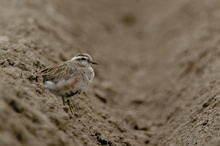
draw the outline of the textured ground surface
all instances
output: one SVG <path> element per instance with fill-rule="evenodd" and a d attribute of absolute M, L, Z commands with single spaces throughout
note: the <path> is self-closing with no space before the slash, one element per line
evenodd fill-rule
<path fill-rule="evenodd" d="M 220 146 L 220 89 L 220 4 L 219 0 L 166 0 L 110 0 L 106 1 L 100 0 L 87 1 L 75 0 L 50 1 L 40 0 L 0 0 L 0 130 L 0 146 L 62 146 L 96 146 L 100 145 L 113 146 L 195 146 Z M 74 115 L 65 112 L 60 98 L 56 97 L 42 86 L 42 77 L 36 73 L 43 68 L 69 59 L 79 52 L 88 52 L 100 65 L 94 67 L 96 74 L 94 81 L 87 92 L 88 97 L 82 96 L 72 100 Z"/>

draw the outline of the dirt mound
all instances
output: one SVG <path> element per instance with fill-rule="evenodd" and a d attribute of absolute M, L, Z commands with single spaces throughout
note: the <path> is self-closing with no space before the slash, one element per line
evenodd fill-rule
<path fill-rule="evenodd" d="M 151 0 L 103 1 L 99 0 L 87 1 L 69 1 L 65 0 L 61 1 L 25 0 L 20 1 L 12 0 L 1 0 L 0 11 L 0 77 L 0 146 L 15 146 L 40 146 L 49 145 L 58 146 L 62 145 L 69 146 L 94 146 L 98 145 L 119 146 L 169 145 L 167 146 L 204 145 L 218 146 L 220 142 L 219 121 L 220 110 L 218 81 L 220 66 L 218 59 L 220 52 L 218 45 L 220 38 L 218 34 L 219 30 L 219 12 L 220 2 L 216 0 L 211 1 L 199 0 L 191 1 L 187 0 L 177 1 L 172 0 L 166 1 L 161 0 L 155 1 Z M 42 78 L 38 73 L 42 68 L 70 59 L 78 52 L 88 52 L 100 65 L 94 67 L 96 75 L 94 80 L 87 92 L 87 96 L 81 96 L 72 100 L 74 115 L 65 112 L 61 99 L 45 89 L 42 83 Z"/>

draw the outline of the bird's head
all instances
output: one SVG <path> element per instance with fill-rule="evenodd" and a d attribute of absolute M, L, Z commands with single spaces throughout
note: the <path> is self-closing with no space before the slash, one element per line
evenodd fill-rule
<path fill-rule="evenodd" d="M 80 53 L 82 54 L 79 54 L 75 56 L 70 60 L 73 61 L 74 61 L 78 63 L 82 66 L 86 66 L 84 67 L 89 66 L 92 64 L 97 64 L 97 63 L 93 61 L 92 57 L 88 54 L 84 53 Z"/>

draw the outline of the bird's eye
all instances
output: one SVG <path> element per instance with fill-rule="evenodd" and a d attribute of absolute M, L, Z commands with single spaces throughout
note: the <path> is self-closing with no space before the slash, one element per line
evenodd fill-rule
<path fill-rule="evenodd" d="M 81 58 L 81 60 L 86 60 L 86 58 Z"/>

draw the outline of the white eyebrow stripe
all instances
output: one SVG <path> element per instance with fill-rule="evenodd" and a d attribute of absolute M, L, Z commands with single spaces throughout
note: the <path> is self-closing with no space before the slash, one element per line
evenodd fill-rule
<path fill-rule="evenodd" d="M 81 55 L 78 56 L 76 56 L 71 59 L 72 60 L 81 60 L 83 58 L 88 61 L 91 59 L 87 56 Z"/>
<path fill-rule="evenodd" d="M 83 57 L 80 56 L 78 56 L 73 58 L 77 59 L 81 59 Z"/>

